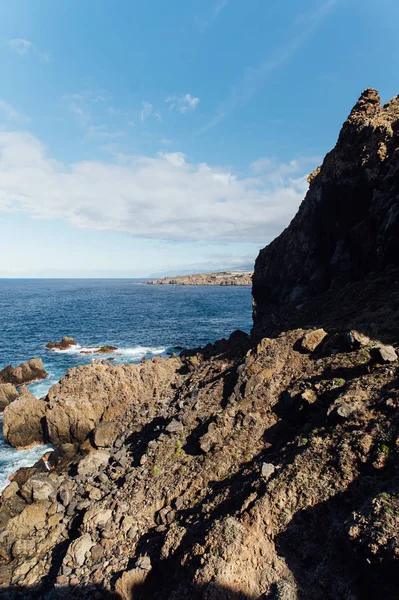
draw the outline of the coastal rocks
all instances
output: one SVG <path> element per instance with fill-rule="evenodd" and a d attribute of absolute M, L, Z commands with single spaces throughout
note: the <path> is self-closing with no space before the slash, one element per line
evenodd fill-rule
<path fill-rule="evenodd" d="M 18 398 L 19 396 L 18 392 L 15 386 L 10 383 L 0 384 L 0 411 L 3 411 L 5 407 Z"/>
<path fill-rule="evenodd" d="M 73 541 L 69 548 L 64 560 L 65 564 L 71 563 L 75 566 L 82 566 L 89 555 L 91 548 L 95 545 L 91 538 L 89 534 L 85 534 Z"/>
<path fill-rule="evenodd" d="M 78 345 L 74 338 L 68 336 L 64 336 L 60 342 L 50 342 L 45 345 L 46 349 L 51 350 L 59 350 L 63 351 L 68 350 Z"/>
<path fill-rule="evenodd" d="M 25 390 L 19 398 L 4 408 L 3 432 L 5 440 L 11 445 L 18 448 L 25 448 L 37 444 L 41 444 L 45 442 L 45 420 L 46 402 L 35 397 L 29 391 Z"/>
<path fill-rule="evenodd" d="M 84 355 L 95 354 L 109 354 L 114 352 L 118 350 L 118 348 L 114 346 L 106 345 L 107 346 L 93 347 L 85 347 L 82 351 L 81 349 L 80 354 Z"/>
<path fill-rule="evenodd" d="M 301 349 L 307 352 L 314 352 L 320 345 L 324 339 L 328 335 L 323 329 L 318 329 L 305 334 L 300 343 Z"/>
<path fill-rule="evenodd" d="M 255 331 L 262 335 L 268 332 L 312 325 L 330 327 L 340 324 L 341 328 L 356 328 L 373 338 L 376 322 L 384 324 L 387 337 L 394 339 L 399 330 L 397 302 L 387 302 L 387 298 L 394 294 L 398 274 L 390 271 L 399 267 L 399 179 L 397 126 L 399 111 L 399 95 L 383 106 L 375 89 L 366 89 L 343 125 L 335 148 L 326 155 L 322 165 L 310 178 L 310 188 L 295 217 L 283 233 L 260 252 L 255 265 L 253 287 Z M 381 303 L 387 312 L 380 312 Z M 370 305 L 370 312 L 364 309 Z"/>
<path fill-rule="evenodd" d="M 52 478 L 47 474 L 42 474 L 38 473 L 31 477 L 21 488 L 21 494 L 27 503 L 49 501 L 54 501 L 57 493 L 57 486 L 53 478 Z"/>
<path fill-rule="evenodd" d="M 30 383 L 38 380 L 45 379 L 48 375 L 44 368 L 42 359 L 38 358 L 34 358 L 16 367 L 12 367 L 12 365 L 5 367 L 0 373 L 0 383 L 8 383 L 17 386 Z"/>
<path fill-rule="evenodd" d="M 150 280 L 145 283 L 155 285 L 186 285 L 197 286 L 201 285 L 212 286 L 250 286 L 252 281 L 252 272 L 248 271 L 224 271 L 207 274 L 204 273 L 164 278 L 156 280 Z"/>
<path fill-rule="evenodd" d="M 96 447 L 100 448 L 102 447 L 104 448 L 113 446 L 117 436 L 118 432 L 118 427 L 117 423 L 109 421 L 110 422 L 103 422 L 97 425 L 93 433 L 93 441 Z"/>
<path fill-rule="evenodd" d="M 99 450 L 90 452 L 78 463 L 78 474 L 82 476 L 88 476 L 94 474 L 98 472 L 109 463 L 110 456 L 109 452 Z"/>
<path fill-rule="evenodd" d="M 355 330 L 351 330 L 345 334 L 345 340 L 349 348 L 355 349 L 367 346 L 370 342 L 370 338 L 367 336 Z"/>
<path fill-rule="evenodd" d="M 69 370 L 63 378 L 49 390 L 46 411 L 46 420 L 49 440 L 56 446 L 66 442 L 83 442 L 100 422 L 114 421 L 125 413 L 129 405 L 142 405 L 146 402 L 162 402 L 163 398 L 171 394 L 170 384 L 179 376 L 177 372 L 181 365 L 181 359 L 175 358 L 164 360 L 155 357 L 140 364 L 112 365 L 104 361 Z"/>
<path fill-rule="evenodd" d="M 398 359 L 397 353 L 393 347 L 388 345 L 378 344 L 372 349 L 372 353 L 377 362 L 383 363 L 387 363 L 396 362 Z"/>

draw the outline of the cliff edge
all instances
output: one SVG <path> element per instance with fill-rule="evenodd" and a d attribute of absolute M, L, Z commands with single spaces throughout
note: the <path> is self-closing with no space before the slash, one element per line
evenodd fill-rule
<path fill-rule="evenodd" d="M 396 272 L 399 262 L 399 95 L 382 107 L 377 90 L 367 89 L 361 96 L 343 125 L 335 148 L 327 154 L 322 164 L 309 178 L 310 188 L 294 219 L 283 233 L 258 254 L 253 281 L 254 315 L 255 330 L 259 332 L 281 331 L 295 326 L 344 324 L 365 327 L 371 334 L 384 333 L 397 338 L 397 294 L 392 301 L 392 293 L 398 277 Z M 378 313 L 382 305 L 393 311 L 387 317 L 385 325 Z M 392 307 L 388 306 L 387 294 L 391 297 Z M 371 305 L 374 300 L 377 307 L 374 311 Z M 371 314 L 364 318 L 371 307 Z"/>

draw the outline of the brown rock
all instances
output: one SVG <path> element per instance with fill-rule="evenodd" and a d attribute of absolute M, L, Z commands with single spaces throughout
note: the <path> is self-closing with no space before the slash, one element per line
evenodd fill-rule
<path fill-rule="evenodd" d="M 322 342 L 327 335 L 324 329 L 318 329 L 305 334 L 300 343 L 302 349 L 308 352 L 314 352 Z"/>
<path fill-rule="evenodd" d="M 19 394 L 15 386 L 10 383 L 0 384 L 0 411 L 3 411 L 6 406 L 18 398 Z"/>
<path fill-rule="evenodd" d="M 92 474 L 96 474 L 109 463 L 110 455 L 108 451 L 100 450 L 91 452 L 84 457 L 78 464 L 78 474 L 83 476 L 87 476 Z"/>
<path fill-rule="evenodd" d="M 81 442 L 86 439 L 99 422 L 114 421 L 126 412 L 127 406 L 136 404 L 141 405 L 147 402 L 158 401 L 170 392 L 170 382 L 178 378 L 178 369 L 182 366 L 179 358 L 164 360 L 157 357 L 138 365 L 113 365 L 103 361 L 99 361 L 86 366 L 72 369 L 55 385 L 49 390 L 46 419 L 50 441 L 56 445 L 67 442 Z"/>
<path fill-rule="evenodd" d="M 51 342 L 47 343 L 45 347 L 50 350 L 67 350 L 71 348 L 72 347 L 77 346 L 77 343 L 72 337 L 64 336 L 60 342 Z"/>
<path fill-rule="evenodd" d="M 108 422 L 103 422 L 96 426 L 93 435 L 93 439 L 95 446 L 100 447 L 112 447 L 115 440 L 118 434 L 118 425 L 115 423 L 110 421 Z"/>
<path fill-rule="evenodd" d="M 46 401 L 38 399 L 26 390 L 21 397 L 7 406 L 4 411 L 3 429 L 4 437 L 9 444 L 15 447 L 21 448 L 28 447 L 32 445 L 44 443 L 45 439 L 45 432 L 44 427 L 45 417 Z"/>
<path fill-rule="evenodd" d="M 10 383 L 13 385 L 18 386 L 46 378 L 48 374 L 45 370 L 43 364 L 42 359 L 38 358 L 34 358 L 16 367 L 12 367 L 12 365 L 5 367 L 0 373 L 0 383 Z"/>

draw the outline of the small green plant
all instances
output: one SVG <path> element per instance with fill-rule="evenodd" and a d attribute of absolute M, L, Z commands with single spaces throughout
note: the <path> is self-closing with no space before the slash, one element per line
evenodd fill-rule
<path fill-rule="evenodd" d="M 160 467 L 156 464 L 152 467 L 151 474 L 154 477 L 158 477 L 161 473 L 162 472 Z"/>

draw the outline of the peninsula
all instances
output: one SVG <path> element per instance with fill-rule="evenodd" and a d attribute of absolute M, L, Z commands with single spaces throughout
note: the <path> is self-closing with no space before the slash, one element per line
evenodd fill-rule
<path fill-rule="evenodd" d="M 196 274 L 171 277 L 166 277 L 159 279 L 153 279 L 145 282 L 150 285 L 185 285 L 198 286 L 202 285 L 211 286 L 251 286 L 253 273 L 252 271 L 242 271 L 236 270 L 234 271 L 225 271 L 209 273 L 200 273 Z"/>

